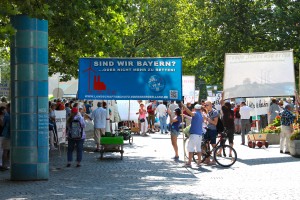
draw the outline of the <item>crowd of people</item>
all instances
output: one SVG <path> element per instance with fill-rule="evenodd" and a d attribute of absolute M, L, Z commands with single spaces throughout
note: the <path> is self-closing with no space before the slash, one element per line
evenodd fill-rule
<path fill-rule="evenodd" d="M 166 102 L 153 100 L 145 104 L 139 100 L 139 109 L 136 113 L 138 116 L 138 122 L 133 124 L 139 128 L 138 134 L 143 136 L 160 131 L 161 134 L 170 134 L 172 146 L 174 150 L 174 160 L 178 162 L 179 158 L 177 139 L 180 134 L 180 129 L 190 126 L 190 137 L 188 145 L 189 157 L 188 161 L 184 166 L 191 166 L 192 153 L 196 152 L 201 158 L 201 142 L 202 138 L 208 139 L 211 146 L 215 146 L 218 132 L 217 129 L 218 120 L 222 120 L 222 124 L 226 128 L 229 145 L 233 147 L 234 141 L 234 134 L 241 134 L 241 145 L 245 145 L 245 137 L 251 128 L 251 118 L 250 114 L 251 108 L 244 102 L 234 105 L 222 98 L 220 101 L 221 106 L 221 110 L 217 110 L 212 102 L 203 100 L 199 103 L 190 103 L 184 104 L 181 102 Z M 100 152 L 100 138 L 106 133 L 107 120 L 117 122 L 121 120 L 117 112 L 115 119 L 111 118 L 112 111 L 109 109 L 107 115 L 107 104 L 103 101 L 97 103 L 97 108 L 92 111 L 93 101 L 81 101 L 73 99 L 57 99 L 49 102 L 49 146 L 50 150 L 56 150 L 57 142 L 55 139 L 57 132 L 55 111 L 65 110 L 66 114 L 66 135 L 68 142 L 67 163 L 66 167 L 70 167 L 73 160 L 73 152 L 76 146 L 77 157 L 76 158 L 76 167 L 80 167 L 82 158 L 84 142 L 86 138 L 86 134 L 84 130 L 86 126 L 85 119 L 93 120 L 94 129 L 93 134 L 95 144 L 95 148 L 94 152 Z M 295 105 L 290 102 L 282 100 L 272 99 L 268 114 L 268 123 L 272 123 L 275 118 L 280 115 L 282 128 L 280 144 L 280 153 L 289 153 L 288 144 L 289 138 L 293 131 L 293 123 L 295 118 L 292 112 Z M 2 157 L 1 171 L 9 169 L 10 146 L 10 103 L 3 97 L 0 104 L 0 129 Z M 205 164 L 215 164 L 215 161 L 208 159 Z M 158 118 L 159 124 L 159 131 L 155 124 Z"/>

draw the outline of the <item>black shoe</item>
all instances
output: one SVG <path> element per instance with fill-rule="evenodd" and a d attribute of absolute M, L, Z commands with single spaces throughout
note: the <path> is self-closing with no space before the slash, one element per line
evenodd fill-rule
<path fill-rule="evenodd" d="M 171 159 L 174 159 L 175 161 L 179 161 L 179 156 L 176 156 Z"/>
<path fill-rule="evenodd" d="M 166 131 L 165 134 L 166 134 L 170 133 Z"/>
<path fill-rule="evenodd" d="M 100 152 L 100 149 L 95 149 L 94 152 Z"/>
<path fill-rule="evenodd" d="M 71 164 L 67 164 L 66 167 L 71 167 Z"/>
<path fill-rule="evenodd" d="M 290 154 L 290 152 L 285 152 L 285 154 Z"/>
<path fill-rule="evenodd" d="M 280 149 L 280 153 L 283 153 L 282 149 L 281 151 Z"/>
<path fill-rule="evenodd" d="M 79 164 L 76 165 L 77 168 L 82 166 Z"/>

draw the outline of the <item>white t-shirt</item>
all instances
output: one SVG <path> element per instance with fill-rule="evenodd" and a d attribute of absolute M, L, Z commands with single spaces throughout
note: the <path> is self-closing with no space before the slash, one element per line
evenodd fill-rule
<path fill-rule="evenodd" d="M 167 108 L 164 104 L 159 104 L 156 109 L 156 110 L 159 115 L 159 117 L 161 117 L 166 116 Z"/>
<path fill-rule="evenodd" d="M 253 110 L 249 107 L 245 105 L 246 106 L 242 106 L 241 105 L 240 110 L 241 119 L 250 119 L 250 111 Z"/>

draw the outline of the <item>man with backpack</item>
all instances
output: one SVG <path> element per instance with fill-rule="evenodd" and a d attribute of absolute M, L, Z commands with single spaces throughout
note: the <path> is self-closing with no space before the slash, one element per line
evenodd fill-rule
<path fill-rule="evenodd" d="M 78 109 L 79 108 L 75 107 L 71 109 L 71 114 L 67 121 L 67 131 L 68 143 L 67 160 L 68 162 L 66 167 L 70 167 L 71 165 L 72 160 L 73 156 L 73 152 L 76 144 L 77 158 L 76 160 L 77 162 L 76 168 L 81 166 L 80 164 L 82 159 L 83 149 L 83 144 L 86 137 L 86 135 L 84 131 L 85 126 L 85 122 L 82 116 L 78 114 Z"/>

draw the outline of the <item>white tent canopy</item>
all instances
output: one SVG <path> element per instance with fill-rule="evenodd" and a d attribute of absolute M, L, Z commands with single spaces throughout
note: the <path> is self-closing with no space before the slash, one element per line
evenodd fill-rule
<path fill-rule="evenodd" d="M 295 89 L 295 81 L 293 59 L 293 50 L 289 51 L 272 52 L 260 53 L 250 53 L 228 54 L 225 55 L 224 82 L 224 99 L 240 97 L 261 97 L 284 96 L 293 96 Z"/>

